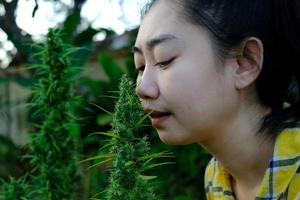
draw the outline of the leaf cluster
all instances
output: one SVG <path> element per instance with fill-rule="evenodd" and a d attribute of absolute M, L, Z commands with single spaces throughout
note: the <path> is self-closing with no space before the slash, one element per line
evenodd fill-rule
<path fill-rule="evenodd" d="M 36 111 L 34 114 L 39 115 L 42 120 L 40 124 L 34 124 L 37 131 L 33 134 L 29 146 L 30 153 L 23 158 L 28 159 L 32 169 L 30 176 L 31 193 L 36 194 L 29 199 L 66 200 L 70 200 L 74 198 L 74 187 L 77 179 L 76 152 L 74 140 L 69 131 L 69 126 L 74 120 L 71 110 L 72 103 L 77 99 L 74 96 L 72 85 L 76 70 L 70 66 L 69 55 L 75 50 L 63 44 L 59 30 L 50 29 L 47 35 L 46 44 L 36 56 L 41 56 L 42 63 L 30 67 L 38 70 L 38 82 L 33 90 L 33 98 L 30 104 Z M 18 189 L 22 191 L 27 189 L 23 186 L 25 183 L 22 178 L 16 182 L 13 178 L 6 186 L 6 199 L 12 195 L 14 189 Z M 15 199 L 26 199 L 30 192 L 23 192 L 25 196 Z"/>
<path fill-rule="evenodd" d="M 5 198 L 5 200 L 30 200 L 29 196 L 31 195 L 28 192 L 29 187 L 25 180 L 27 179 L 24 177 L 19 179 L 11 178 L 10 178 L 9 182 L 5 182 L 4 185 L 3 193 L 2 194 Z"/>
<path fill-rule="evenodd" d="M 104 199 L 109 200 L 133 200 L 137 199 L 142 200 L 152 200 L 160 199 L 155 193 L 152 185 L 150 181 L 157 177 L 146 174 L 148 170 L 165 164 L 171 164 L 171 162 L 155 163 L 156 159 L 167 157 L 172 157 L 172 153 L 166 151 L 158 153 L 151 153 L 147 136 L 141 137 L 140 129 L 145 126 L 144 121 L 151 114 L 149 113 L 145 114 L 133 87 L 132 83 L 126 75 L 123 75 L 119 85 L 119 99 L 115 107 L 115 112 L 113 113 L 112 130 L 105 133 L 99 133 L 110 137 L 109 142 L 101 150 L 108 149 L 108 153 L 100 156 L 102 158 L 106 158 L 97 164 L 110 163 L 110 179 L 108 187 L 104 192 Z"/>

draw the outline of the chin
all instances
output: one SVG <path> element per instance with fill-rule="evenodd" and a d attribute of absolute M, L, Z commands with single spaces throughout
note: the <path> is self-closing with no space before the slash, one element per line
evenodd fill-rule
<path fill-rule="evenodd" d="M 174 137 L 174 135 L 172 135 L 172 136 L 161 133 L 159 133 L 159 137 L 162 142 L 166 144 L 173 145 L 185 145 L 192 144 L 193 142 L 188 140 L 185 138 L 178 137 Z"/>

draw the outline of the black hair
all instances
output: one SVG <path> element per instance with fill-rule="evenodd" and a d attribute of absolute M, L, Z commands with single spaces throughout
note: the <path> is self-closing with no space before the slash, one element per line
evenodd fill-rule
<path fill-rule="evenodd" d="M 220 51 L 220 56 L 227 57 L 226 53 L 240 45 L 246 38 L 255 37 L 261 40 L 264 48 L 264 57 L 262 70 L 255 83 L 256 90 L 258 98 L 261 104 L 272 108 L 272 112 L 262 119 L 262 126 L 258 132 L 263 132 L 267 129 L 268 136 L 274 137 L 281 131 L 286 128 L 299 126 L 300 116 L 300 103 L 299 99 L 300 87 L 298 87 L 300 79 L 300 0 L 171 0 L 180 6 L 180 14 L 188 21 L 196 25 L 199 25 L 209 30 Z M 157 0 L 152 0 L 146 5 L 142 11 L 142 17 L 146 14 Z M 285 102 L 290 106 L 284 107 Z"/>

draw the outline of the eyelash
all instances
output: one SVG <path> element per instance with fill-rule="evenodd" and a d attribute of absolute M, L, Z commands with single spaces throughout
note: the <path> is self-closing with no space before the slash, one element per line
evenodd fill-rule
<path fill-rule="evenodd" d="M 174 57 L 166 61 L 156 63 L 154 66 L 158 66 L 162 68 L 166 67 L 167 66 L 173 62 L 176 57 Z M 138 68 L 137 69 L 138 72 L 143 72 L 145 67 L 145 65 L 143 65 Z"/>

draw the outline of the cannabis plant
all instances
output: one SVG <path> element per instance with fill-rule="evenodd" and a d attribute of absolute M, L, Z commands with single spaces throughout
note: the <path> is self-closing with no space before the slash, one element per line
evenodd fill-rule
<path fill-rule="evenodd" d="M 109 153 L 96 157 L 104 159 L 102 163 L 107 162 L 111 162 L 109 187 L 104 191 L 104 198 L 108 200 L 156 200 L 160 198 L 154 193 L 153 185 L 152 187 L 150 180 L 157 177 L 146 175 L 146 171 L 152 168 L 165 164 L 169 164 L 171 162 L 159 163 L 152 163 L 152 161 L 158 158 L 171 156 L 169 152 L 163 152 L 155 154 L 151 154 L 148 140 L 146 136 L 142 137 L 140 131 L 144 124 L 145 119 L 149 116 L 149 113 L 144 114 L 143 109 L 135 92 L 132 84 L 126 74 L 121 79 L 119 87 L 119 99 L 115 107 L 115 111 L 113 115 L 112 126 L 112 130 L 103 134 L 111 137 L 111 139 L 105 147 L 109 147 Z"/>
<path fill-rule="evenodd" d="M 30 146 L 31 150 L 30 161 L 35 170 L 36 183 L 39 191 L 41 192 L 43 199 L 52 200 L 68 200 L 73 199 L 74 191 L 74 186 L 76 179 L 76 154 L 74 140 L 69 131 L 69 125 L 73 119 L 71 111 L 71 107 L 74 102 L 74 94 L 72 88 L 72 84 L 74 81 L 74 70 L 70 65 L 69 54 L 74 50 L 63 44 L 59 31 L 50 29 L 47 35 L 46 47 L 41 52 L 43 64 L 38 66 L 39 74 L 39 82 L 34 90 L 33 106 L 37 109 L 38 113 L 44 118 L 38 133 L 34 134 Z"/>
<path fill-rule="evenodd" d="M 38 57 L 43 62 L 32 67 L 38 72 L 37 76 L 39 81 L 33 90 L 33 97 L 31 105 L 37 110 L 35 114 L 37 114 L 41 120 L 41 124 L 36 124 L 37 132 L 33 134 L 32 139 L 29 145 L 30 153 L 24 157 L 31 159 L 29 160 L 32 167 L 30 174 L 30 182 L 31 188 L 29 189 L 24 177 L 18 180 L 12 179 L 4 185 L 4 196 L 5 200 L 65 200 L 69 200 L 73 199 L 74 193 L 74 186 L 76 179 L 76 156 L 74 142 L 69 130 L 69 124 L 73 121 L 71 109 L 71 106 L 74 101 L 74 94 L 72 88 L 72 84 L 74 81 L 74 75 L 76 70 L 70 67 L 69 55 L 74 49 L 66 47 L 62 42 L 59 31 L 50 29 L 47 35 L 47 40 Z"/>
<path fill-rule="evenodd" d="M 0 197 L 1 200 L 30 200 L 30 197 L 29 199 L 30 194 L 28 193 L 29 189 L 29 187 L 27 183 L 26 182 L 26 177 L 22 177 L 18 179 L 12 178 L 10 178 L 9 182 L 5 182 L 4 184 L 4 188 L 2 194 L 3 197 Z"/>

